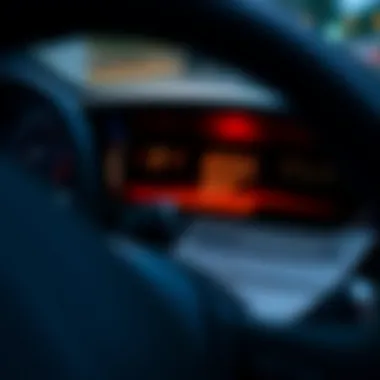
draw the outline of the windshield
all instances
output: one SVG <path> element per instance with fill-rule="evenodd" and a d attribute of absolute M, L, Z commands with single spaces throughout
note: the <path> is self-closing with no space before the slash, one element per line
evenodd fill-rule
<path fill-rule="evenodd" d="M 360 59 L 371 68 L 380 73 L 380 0 L 275 0 L 281 5 L 293 14 L 296 20 L 304 26 L 315 30 L 325 38 L 328 42 L 344 44 L 351 50 L 354 55 Z"/>
<path fill-rule="evenodd" d="M 114 37 L 90 34 L 83 35 L 39 45 L 32 49 L 42 61 L 60 74 L 75 82 L 88 86 L 93 90 L 93 86 L 123 84 L 122 92 L 124 93 L 124 82 L 145 83 L 164 79 L 183 78 L 190 70 L 197 78 L 191 77 L 188 81 L 192 87 L 190 92 L 198 97 L 200 92 L 204 94 L 205 88 L 204 77 L 214 81 L 224 78 L 234 82 L 234 88 L 226 91 L 213 91 L 213 96 L 237 92 L 252 97 L 252 90 L 249 95 L 242 87 L 235 91 L 237 78 L 242 82 L 240 71 L 232 70 L 219 62 L 215 62 L 208 57 L 201 57 L 198 53 L 191 51 L 185 46 L 177 46 L 150 39 L 146 40 L 132 36 Z M 342 45 L 370 69 L 380 74 L 380 0 L 247 0 L 254 2 L 261 2 L 268 5 L 276 4 L 282 8 L 284 13 L 304 28 L 313 30 L 331 44 Z M 162 98 L 162 89 L 150 88 L 149 92 L 159 91 Z M 165 81 L 165 90 L 170 89 Z M 198 89 L 200 81 L 202 92 Z"/>

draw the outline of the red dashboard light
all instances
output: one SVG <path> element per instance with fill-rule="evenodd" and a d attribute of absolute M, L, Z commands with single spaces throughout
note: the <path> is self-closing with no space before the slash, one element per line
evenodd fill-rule
<path fill-rule="evenodd" d="M 207 130 L 211 137 L 218 140 L 233 142 L 244 142 L 261 141 L 264 137 L 261 121 L 251 115 L 245 113 L 235 112 L 228 113 L 222 112 L 223 113 L 212 114 L 207 120 Z"/>

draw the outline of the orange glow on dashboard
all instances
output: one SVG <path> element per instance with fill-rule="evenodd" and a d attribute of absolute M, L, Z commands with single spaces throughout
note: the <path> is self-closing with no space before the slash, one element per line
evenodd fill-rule
<path fill-rule="evenodd" d="M 231 189 L 231 191 L 247 188 L 255 182 L 259 175 L 260 166 L 258 158 L 248 154 L 230 153 L 223 153 L 215 151 L 205 153 L 201 158 L 200 181 L 199 187 L 203 189 Z"/>
<path fill-rule="evenodd" d="M 104 176 L 109 191 L 127 203 L 150 206 L 159 203 L 171 203 L 184 213 L 246 218 L 276 215 L 328 221 L 340 217 L 342 206 L 336 192 L 340 189 L 339 178 L 327 159 L 322 156 L 311 132 L 303 129 L 299 121 L 287 115 L 275 115 L 238 109 L 215 109 L 191 113 L 185 108 L 183 116 L 176 111 L 154 109 L 150 112 L 139 111 L 125 120 L 127 130 L 125 140 L 117 145 L 112 141 L 104 153 Z"/>
<path fill-rule="evenodd" d="M 170 201 L 179 207 L 182 211 L 199 212 L 212 212 L 237 216 L 248 216 L 263 212 L 281 212 L 301 216 L 311 216 L 324 218 L 333 216 L 336 210 L 333 202 L 316 199 L 313 197 L 295 195 L 289 192 L 260 189 L 248 191 L 241 193 L 217 190 L 211 191 L 203 191 L 195 186 L 160 186 L 142 185 L 135 184 L 130 185 L 125 188 L 124 196 L 126 200 L 141 204 L 152 204 Z"/>

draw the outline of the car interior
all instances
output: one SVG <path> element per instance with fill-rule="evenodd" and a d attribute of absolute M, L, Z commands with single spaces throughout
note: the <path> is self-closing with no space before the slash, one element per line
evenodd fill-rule
<path fill-rule="evenodd" d="M 216 2 L 160 2 L 152 0 L 125 5 L 118 15 L 116 3 L 93 7 L 94 16 L 77 25 L 70 10 L 58 2 L 53 15 L 63 14 L 53 27 L 44 19 L 40 24 L 2 37 L 0 44 L 1 149 L 0 228 L 0 296 L 2 300 L 0 378 L 5 379 L 195 379 L 295 379 L 378 378 L 379 326 L 380 319 L 378 237 L 379 189 L 377 178 L 380 135 L 380 79 L 340 46 L 329 46 L 316 34 L 294 24 L 282 13 L 262 2 L 223 0 Z M 40 4 L 47 13 L 52 6 Z"/>

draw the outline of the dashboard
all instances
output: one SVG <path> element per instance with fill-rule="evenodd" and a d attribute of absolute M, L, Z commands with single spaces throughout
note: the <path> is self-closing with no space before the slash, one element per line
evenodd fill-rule
<path fill-rule="evenodd" d="M 50 188 L 52 196 L 60 201 L 68 195 L 76 201 L 63 205 L 85 211 L 97 228 L 87 231 L 99 234 L 99 245 L 108 244 L 103 254 L 93 245 L 94 257 L 108 254 L 118 274 L 123 275 L 122 261 L 113 260 L 113 256 L 128 260 L 139 257 L 143 275 L 157 271 L 156 263 L 166 263 L 174 268 L 175 261 L 193 268 L 221 285 L 240 300 L 254 320 L 289 325 L 312 321 L 310 327 L 344 325 L 356 333 L 358 325 L 368 331 L 379 311 L 376 303 L 378 296 L 372 282 L 357 275 L 360 263 L 372 247 L 376 237 L 361 216 L 363 204 L 356 199 L 332 159 L 333 153 L 314 136 L 306 122 L 286 98 L 283 106 L 266 100 L 273 90 L 248 89 L 241 77 L 235 85 L 213 87 L 203 78 L 196 84 L 191 76 L 180 80 L 171 78 L 156 80 L 151 83 L 125 84 L 118 81 L 111 86 L 94 83 L 81 85 L 70 83 L 28 57 L 18 57 L 5 68 L 0 61 L 0 92 L 3 108 L 0 114 L 2 148 L 16 164 Z M 178 295 L 190 273 L 179 270 L 179 278 L 159 278 L 166 291 Z M 95 82 L 125 70 L 122 63 L 97 72 Z M 139 81 L 140 66 L 149 71 L 150 67 L 137 60 L 130 75 Z M 1 83 L 1 75 L 9 77 L 7 70 L 13 70 L 12 83 Z M 43 243 L 47 231 L 41 229 L 36 233 Z M 119 278 L 109 287 L 115 290 L 124 280 Z M 275 355 L 266 365 L 281 363 Z M 56 262 L 53 248 L 47 260 Z M 326 299 L 328 309 L 318 309 Z M 54 233 L 48 241 L 54 246 Z M 87 262 L 91 271 L 91 254 Z M 155 256 L 165 256 L 163 260 L 156 260 Z M 34 263 L 31 249 L 29 262 Z M 205 90 L 212 88 L 215 94 Z M 152 261 L 144 261 L 150 255 Z"/>
<path fill-rule="evenodd" d="M 17 57 L 0 67 L 0 95 L 3 100 L 1 146 L 19 165 L 49 186 L 56 199 L 85 213 L 110 236 L 112 250 L 123 256 L 132 243 L 152 249 L 159 254 L 170 255 L 205 271 L 235 290 L 263 319 L 278 318 L 292 319 L 295 313 L 302 313 L 310 307 L 310 301 L 319 297 L 343 278 L 372 247 L 372 235 L 360 224 L 356 225 L 362 206 L 344 183 L 328 151 L 309 130 L 300 116 L 285 98 L 263 86 L 246 82 L 244 78 L 226 73 L 213 74 L 214 67 L 179 78 L 166 78 L 139 83 L 125 84 L 112 77 L 113 85 L 96 83 L 76 84 L 56 70 L 51 70 L 30 55 Z M 97 73 L 97 78 L 108 76 L 109 69 Z M 2 74 L 12 81 L 1 83 Z"/>
<path fill-rule="evenodd" d="M 252 314 L 267 322 L 286 323 L 306 314 L 316 300 L 354 266 L 361 254 L 368 249 L 366 231 L 350 226 L 360 210 L 360 205 L 345 185 L 329 154 L 295 113 L 242 106 L 183 104 L 103 104 L 88 110 L 99 154 L 104 193 L 109 202 L 117 205 L 115 213 L 123 212 L 123 218 L 116 218 L 123 226 L 119 231 L 165 255 L 169 255 L 205 273 L 223 284 L 241 298 Z M 130 243 L 119 236 L 114 243 L 117 251 L 123 255 L 130 250 Z M 345 248 L 343 253 L 339 248 L 342 244 Z"/>
<path fill-rule="evenodd" d="M 152 206 L 168 205 L 176 209 L 180 215 L 246 220 L 288 220 L 321 224 L 339 224 L 354 214 L 356 205 L 340 179 L 328 155 L 295 117 L 289 114 L 262 112 L 248 108 L 226 107 L 172 106 L 147 106 L 101 107 L 92 111 L 90 119 L 94 129 L 101 160 L 103 181 L 108 196 L 126 205 L 141 206 Z"/>

